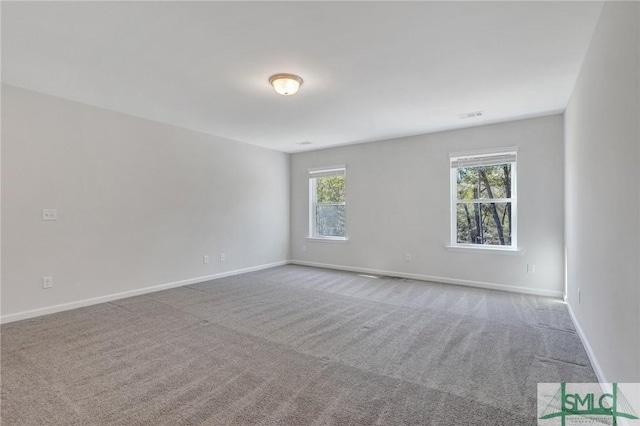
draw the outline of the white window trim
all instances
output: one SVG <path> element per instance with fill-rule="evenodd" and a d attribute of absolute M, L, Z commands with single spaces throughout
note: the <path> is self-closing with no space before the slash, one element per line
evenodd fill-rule
<path fill-rule="evenodd" d="M 459 252 L 464 252 L 500 254 L 509 255 L 520 255 L 524 254 L 524 250 L 520 248 L 515 248 L 508 246 L 502 246 L 463 244 L 459 244 L 455 245 L 446 245 L 445 247 L 448 251 Z"/>
<path fill-rule="evenodd" d="M 338 165 L 326 167 L 308 169 L 309 191 L 309 212 L 308 235 L 306 238 L 307 241 L 323 242 L 338 243 L 344 243 L 348 241 L 347 231 L 345 226 L 345 237 L 333 236 L 324 236 L 316 235 L 316 220 L 315 209 L 317 202 L 317 196 L 313 182 L 313 178 L 328 176 L 339 175 L 341 174 L 345 176 L 345 184 L 347 178 L 346 165 Z M 345 212 L 347 208 L 346 196 L 345 198 L 345 202 L 337 203 L 326 203 L 324 204 L 345 205 Z"/>
<path fill-rule="evenodd" d="M 517 233 L 518 227 L 517 217 L 517 147 L 501 148 L 453 153 L 449 156 L 450 164 L 450 243 L 444 247 L 448 250 L 453 251 L 502 254 L 522 254 L 523 250 L 518 247 Z M 452 163 L 462 158 L 466 158 L 499 156 L 508 154 L 513 154 L 516 158 L 511 164 L 511 198 L 477 199 L 464 200 L 465 202 L 474 203 L 482 203 L 511 202 L 511 225 L 512 229 L 511 242 L 510 246 L 470 244 L 457 243 L 457 206 L 458 202 L 457 193 L 457 171 L 458 167 L 452 167 Z M 502 161 L 495 164 L 504 164 Z"/>
<path fill-rule="evenodd" d="M 343 237 L 306 237 L 306 241 L 313 242 L 317 242 L 336 243 L 348 243 L 348 239 L 349 240 L 347 236 Z"/>

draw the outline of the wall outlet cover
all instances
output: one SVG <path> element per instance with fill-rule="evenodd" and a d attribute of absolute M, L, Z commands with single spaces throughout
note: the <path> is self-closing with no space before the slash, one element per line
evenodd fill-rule
<path fill-rule="evenodd" d="M 45 221 L 56 221 L 57 219 L 57 209 L 42 209 L 42 220 Z"/>
<path fill-rule="evenodd" d="M 53 277 L 51 276 L 44 276 L 42 279 L 42 285 L 43 289 L 53 288 Z"/>

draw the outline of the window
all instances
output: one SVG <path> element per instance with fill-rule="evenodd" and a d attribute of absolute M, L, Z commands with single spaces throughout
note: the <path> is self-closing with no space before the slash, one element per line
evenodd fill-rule
<path fill-rule="evenodd" d="M 318 238 L 340 240 L 346 240 L 346 168 L 343 166 L 309 171 L 309 188 L 310 200 L 309 223 L 309 237 Z"/>
<path fill-rule="evenodd" d="M 461 247 L 476 247 L 480 245 L 490 248 L 517 249 L 516 228 L 517 219 L 516 186 L 516 150 L 491 153 L 460 155 L 452 155 L 450 159 L 451 167 L 451 245 Z"/>

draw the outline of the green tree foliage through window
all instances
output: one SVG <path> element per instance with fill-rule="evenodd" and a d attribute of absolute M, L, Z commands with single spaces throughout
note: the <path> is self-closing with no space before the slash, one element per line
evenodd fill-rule
<path fill-rule="evenodd" d="M 456 168 L 456 201 L 455 205 L 456 231 L 456 240 L 458 244 L 475 244 L 511 246 L 513 232 L 512 219 L 512 163 L 496 164 Z"/>
<path fill-rule="evenodd" d="M 311 184 L 312 197 L 311 204 L 312 224 L 311 235 L 318 237 L 341 238 L 346 238 L 346 182 L 344 170 L 340 170 L 339 174 L 311 178 Z"/>
<path fill-rule="evenodd" d="M 336 175 L 334 176 L 330 176 L 318 178 L 316 183 L 317 191 L 317 202 L 322 203 L 345 202 L 345 188 L 346 190 L 344 175 Z"/>

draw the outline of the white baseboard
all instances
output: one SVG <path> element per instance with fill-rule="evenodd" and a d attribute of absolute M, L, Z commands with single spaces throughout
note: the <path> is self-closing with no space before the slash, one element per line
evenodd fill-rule
<path fill-rule="evenodd" d="M 211 280 L 270 268 L 287 264 L 288 260 L 267 264 L 209 275 L 168 283 L 112 294 L 72 302 L 5 315 L 0 318 L 0 323 L 3 324 L 44 315 L 88 306 L 107 302 L 115 300 L 144 294 L 183 286 L 207 281 Z"/>
<path fill-rule="evenodd" d="M 568 299 L 566 304 L 568 311 L 577 333 L 586 351 L 592 367 L 595 373 L 601 388 L 604 393 L 612 394 L 612 383 L 608 381 L 600 364 L 598 361 L 594 351 L 589 342 L 574 313 Z M 625 418 L 619 418 L 617 420 L 619 426 L 631 426 L 631 421 Z"/>
<path fill-rule="evenodd" d="M 519 293 L 558 298 L 562 298 L 564 295 L 562 291 L 558 291 L 506 285 L 500 284 L 450 278 L 400 272 L 379 270 L 364 268 L 320 263 L 295 260 L 290 260 L 289 263 L 293 264 L 348 271 L 371 274 L 398 277 L 412 279 L 416 280 L 458 285 Z"/>
<path fill-rule="evenodd" d="M 593 368 L 599 382 L 604 385 L 603 388 L 605 391 L 610 392 L 611 385 L 606 378 L 606 377 L 587 338 L 582 329 L 572 309 L 571 304 L 567 301 L 566 305 L 570 316 L 575 328 L 577 333 L 580 338 L 589 358 L 591 365 Z"/>
<path fill-rule="evenodd" d="M 36 309 L 0 316 L 0 324 L 3 324 L 44 315 L 107 302 L 115 300 L 197 283 L 211 280 L 289 264 L 293 264 L 381 275 L 398 277 L 418 280 L 460 285 L 497 290 L 559 298 L 563 296 L 562 292 L 556 291 L 521 287 L 475 281 L 455 279 L 407 273 L 380 270 L 293 260 L 288 260 L 209 275 L 168 283 L 117 293 Z M 580 327 L 575 320 L 577 330 Z M 589 352 L 590 360 L 593 352 Z M 590 349 L 583 338 L 586 347 Z"/>

